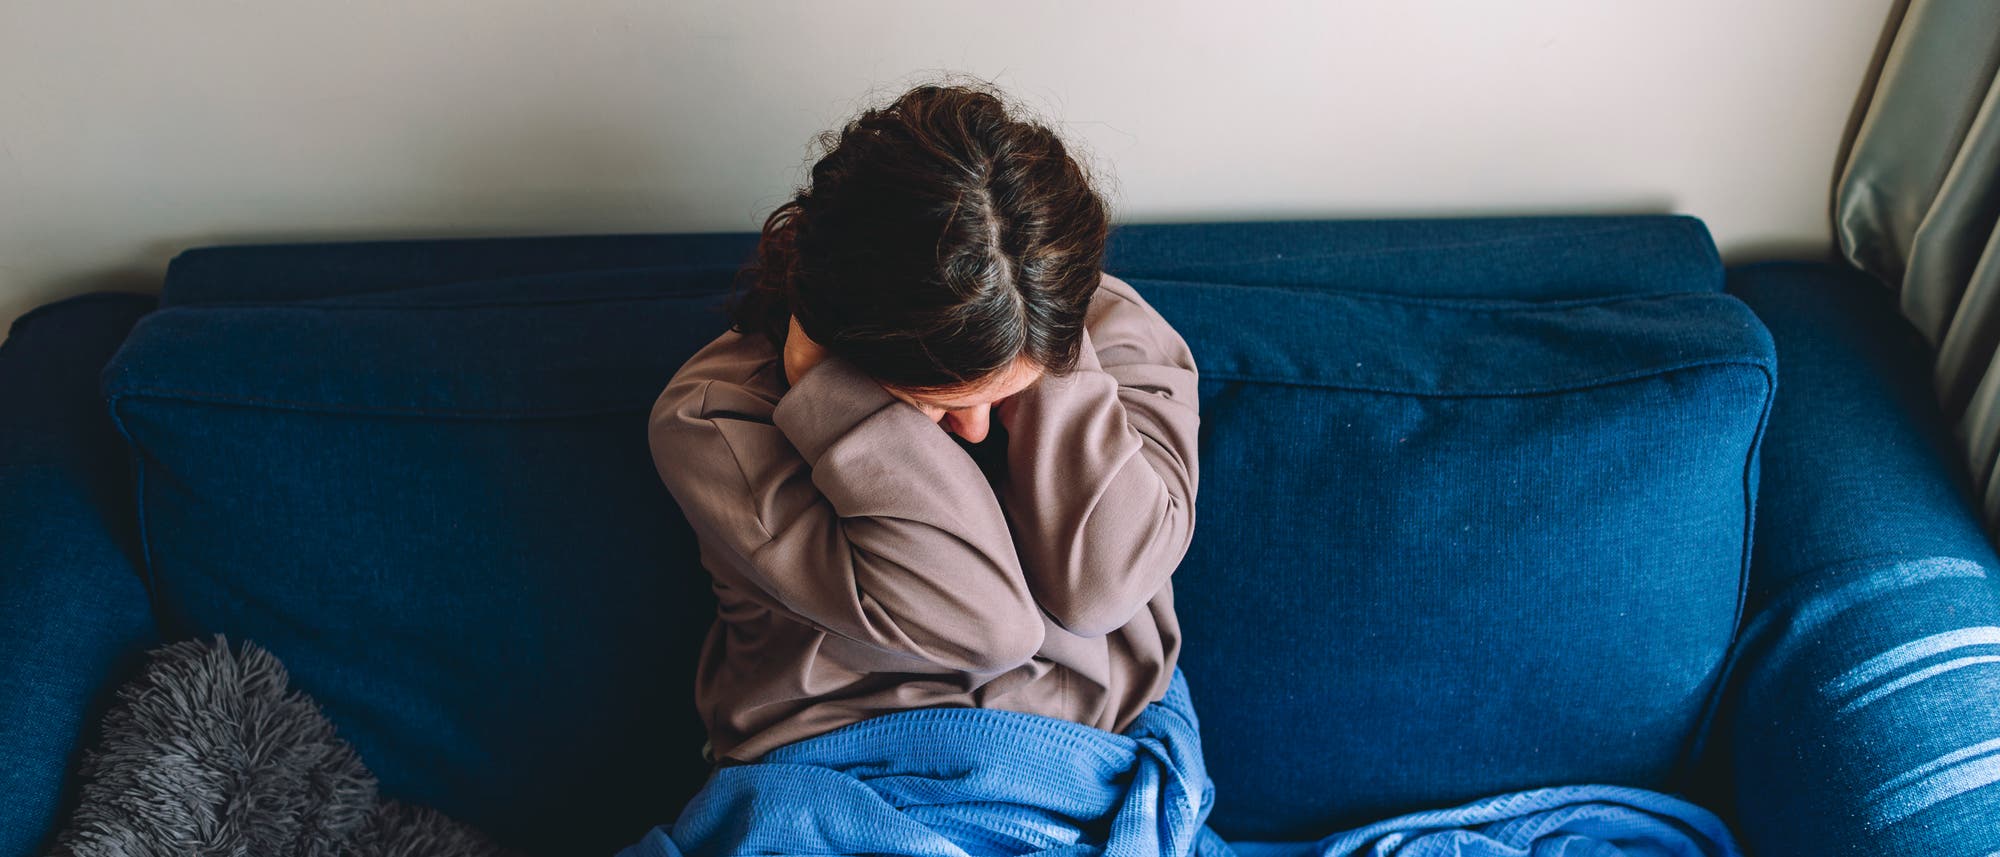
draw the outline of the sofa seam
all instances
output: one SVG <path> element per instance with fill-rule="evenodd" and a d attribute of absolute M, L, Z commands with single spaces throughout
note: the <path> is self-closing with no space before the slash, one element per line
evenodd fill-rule
<path fill-rule="evenodd" d="M 1263 283 L 1229 283 L 1137 276 L 1133 280 L 1179 286 L 1222 287 L 1315 296 L 1431 309 L 1466 316 L 1496 316 L 1519 315 L 1615 305 L 1628 302 L 1691 298 L 1733 297 L 1722 291 L 1670 291 L 1545 300 L 1426 297 L 1333 288 Z M 164 314 L 181 314 L 219 309 L 303 309 L 346 312 L 363 311 L 446 310 L 473 308 L 514 308 L 691 299 L 710 295 L 725 300 L 728 293 L 706 289 L 630 295 L 566 296 L 542 299 L 411 303 L 326 303 L 332 299 L 413 290 L 419 286 L 373 292 L 303 298 L 290 301 L 254 300 L 213 300 L 164 304 L 157 312 Z"/>
<path fill-rule="evenodd" d="M 113 395 L 106 402 L 111 421 L 125 444 L 126 454 L 126 465 L 131 475 L 131 498 L 134 515 L 134 525 L 139 544 L 142 577 L 148 598 L 148 605 L 154 617 L 156 627 L 164 631 L 165 618 L 160 609 L 162 595 L 156 570 L 151 528 L 145 500 L 146 475 L 140 446 L 127 427 L 118 396 Z"/>
<path fill-rule="evenodd" d="M 1768 377 L 1772 374 L 1765 361 L 1732 357 L 1692 360 L 1601 376 L 1573 383 L 1482 391 L 1424 391 L 1405 388 L 1299 380 L 1280 380 L 1228 372 L 1202 372 L 1198 381 L 1210 381 L 1261 384 L 1273 386 L 1331 390 L 1426 399 L 1499 399 L 1562 395 L 1617 386 L 1637 381 L 1701 369 L 1740 366 L 1756 368 Z"/>
<path fill-rule="evenodd" d="M 1367 302 L 1429 308 L 1470 316 L 1498 316 L 1603 306 L 1629 302 L 1692 298 L 1706 300 L 1719 297 L 1738 300 L 1721 289 L 1703 291 L 1680 289 L 1665 291 L 1626 293 L 1555 299 L 1444 297 L 1406 295 L 1343 288 L 1336 286 L 1317 286 L 1271 283 L 1230 283 L 1133 275 L 1129 280 L 1184 286 L 1226 287 L 1318 296 Z"/>
<path fill-rule="evenodd" d="M 209 406 L 356 416 L 394 416 L 418 418 L 486 419 L 516 421 L 531 421 L 543 419 L 567 419 L 646 412 L 650 405 L 596 405 L 570 409 L 541 411 L 513 409 L 418 409 L 389 406 L 338 406 L 325 403 L 254 397 L 236 397 L 199 391 L 164 389 L 158 390 L 114 392 L 110 397 L 111 406 L 115 409 L 126 400 L 148 400 Z"/>
<path fill-rule="evenodd" d="M 636 295 L 568 296 L 529 300 L 505 300 L 419 303 L 325 303 L 337 297 L 354 297 L 356 294 L 302 298 L 292 301 L 234 301 L 222 300 L 179 303 L 163 306 L 158 313 L 179 315 L 226 309 L 265 310 L 311 310 L 328 312 L 438 310 L 506 308 L 528 308 L 553 306 L 622 303 L 667 300 L 684 300 L 713 294 L 716 298 L 727 298 L 726 294 L 705 290 L 691 291 Z"/>
<path fill-rule="evenodd" d="M 1337 256 L 1360 258 L 1401 253 L 1428 252 L 1529 243 L 1548 240 L 1552 233 L 1544 232 L 1529 236 L 1497 238 L 1475 241 L 1462 241 L 1449 244 L 1430 244 L 1337 253 L 1302 253 L 1292 258 L 1305 259 L 1330 258 Z M 1564 238 L 1592 237 L 1623 232 L 1641 231 L 1643 224 L 1623 223 L 1614 225 L 1608 224 L 1579 231 L 1561 233 Z M 1658 217 L 1657 223 L 1672 223 L 1677 240 L 1684 242 L 1692 238 L 1686 222 L 1695 219 L 1685 215 L 1633 215 L 1637 218 Z M 1241 257 L 1211 264 L 1231 265 L 1262 260 L 1261 257 Z M 1309 220 L 1238 222 L 1243 224 L 1300 223 L 1326 222 Z M 1194 224 L 1129 224 L 1133 226 L 1185 226 Z M 1705 255 L 1710 259 L 1719 259 L 1719 255 L 1712 252 Z M 1426 218 L 1409 218 L 1414 221 Z"/>
<path fill-rule="evenodd" d="M 708 273 L 739 270 L 754 259 L 747 258 L 735 263 L 699 263 L 676 265 L 589 267 L 537 273 L 489 276 L 476 276 L 470 279 L 456 279 L 439 282 L 421 282 L 355 291 L 337 291 L 300 297 L 288 300 L 254 299 L 214 299 L 176 300 L 162 308 L 186 308 L 232 306 L 290 307 L 315 305 L 310 302 L 360 297 L 382 296 L 423 289 L 484 283 L 532 283 L 538 281 L 558 282 L 565 277 L 645 272 Z M 163 287 L 162 298 L 167 296 Z"/>
<path fill-rule="evenodd" d="M 1690 783 L 1697 776 L 1702 759 L 1714 744 L 1713 730 L 1724 727 L 1719 719 L 1725 706 L 1738 661 L 1738 653 L 1746 626 L 1744 619 L 1753 568 L 1757 496 L 1751 491 L 1751 480 L 1761 473 L 1761 449 L 1775 402 L 1779 380 L 1773 367 L 1764 367 L 1765 393 L 1757 428 L 1744 455 L 1742 482 L 1745 505 L 1739 565 L 1739 580 L 1730 632 L 1722 660 L 1715 673 L 1714 682 L 1704 700 L 1696 730 L 1689 738 L 1678 767 L 1681 773 L 1675 779 Z"/>

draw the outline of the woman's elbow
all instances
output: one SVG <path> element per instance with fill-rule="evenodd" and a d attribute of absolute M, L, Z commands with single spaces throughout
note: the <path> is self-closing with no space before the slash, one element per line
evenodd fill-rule
<path fill-rule="evenodd" d="M 1158 594 L 1178 563 L 1179 553 L 1171 555 L 1142 556 L 1138 561 L 1123 559 L 1124 576 L 1115 578 L 1104 576 L 1086 577 L 1043 598 L 1041 604 L 1053 622 L 1067 632 L 1085 638 L 1102 637 L 1124 627 Z M 1120 567 L 1107 562 L 1085 564 L 1083 568 L 1104 569 Z"/>
<path fill-rule="evenodd" d="M 1125 626 L 1152 597 L 1149 593 L 1144 595 L 1109 595 L 1098 597 L 1072 597 L 1044 605 L 1052 621 L 1068 633 L 1085 638 L 1103 637 Z"/>
<path fill-rule="evenodd" d="M 1129 623 L 1163 588 L 1184 556 L 1189 545 L 1191 525 L 1176 523 L 1157 529 L 1139 546 L 1131 550 L 1082 561 L 1078 567 L 1097 571 L 1077 577 L 1073 583 L 1043 597 L 1042 606 L 1056 624 L 1069 633 L 1088 638 L 1107 635 Z M 1122 576 L 1106 576 L 1101 573 L 1109 568 L 1123 571 Z"/>
<path fill-rule="evenodd" d="M 984 632 L 959 637 L 964 643 L 950 653 L 948 667 L 966 672 L 995 674 L 1005 672 L 1027 663 L 1041 651 L 1047 629 L 1038 609 L 1027 611 L 1010 611 L 1009 617 L 980 616 L 977 620 Z"/>

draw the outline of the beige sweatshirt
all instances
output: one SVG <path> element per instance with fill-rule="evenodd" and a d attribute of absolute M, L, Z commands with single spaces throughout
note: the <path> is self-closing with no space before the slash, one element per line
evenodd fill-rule
<path fill-rule="evenodd" d="M 725 333 L 696 353 L 666 386 L 651 414 L 650 443 L 657 470 L 694 529 L 720 605 L 698 664 L 696 701 L 718 757 L 747 762 L 776 747 L 892 710 L 934 707 L 979 707 L 1042 714 L 1119 732 L 1165 691 L 1181 644 L 1168 578 L 1190 545 L 1197 480 L 1197 370 L 1186 343 L 1130 285 L 1106 274 L 1088 310 L 1081 360 L 1070 375 L 1043 377 L 995 415 L 1006 436 L 1006 465 L 993 482 L 946 431 L 843 360 L 829 356 L 788 389 L 778 350 L 762 334 Z"/>

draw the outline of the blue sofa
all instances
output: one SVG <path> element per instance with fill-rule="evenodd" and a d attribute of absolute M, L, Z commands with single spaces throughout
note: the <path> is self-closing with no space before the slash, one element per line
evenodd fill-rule
<path fill-rule="evenodd" d="M 2000 851 L 2000 564 L 1977 525 L 1928 384 L 1924 347 L 1880 286 L 1830 263 L 1765 264 L 1725 271 L 1699 220 L 1657 216 L 1121 225 L 1105 267 L 1133 284 L 1186 335 L 1203 370 L 1202 475 L 1194 547 L 1174 579 L 1188 674 L 1218 792 L 1212 825 L 1228 839 L 1304 839 L 1411 810 L 1538 786 L 1595 781 L 1679 792 L 1724 815 L 1754 855 L 1985 855 Z M 607 853 L 671 818 L 707 773 L 689 693 L 694 655 L 713 608 L 690 534 L 654 473 L 643 429 L 652 400 L 681 361 L 722 329 L 721 300 L 756 236 L 732 233 L 227 246 L 191 249 L 174 260 L 160 296 L 97 293 L 46 305 L 16 322 L 0 359 L 0 855 L 39 853 L 74 795 L 73 770 L 111 691 L 158 642 L 219 633 L 259 643 L 281 657 L 395 797 L 433 805 L 531 854 Z"/>

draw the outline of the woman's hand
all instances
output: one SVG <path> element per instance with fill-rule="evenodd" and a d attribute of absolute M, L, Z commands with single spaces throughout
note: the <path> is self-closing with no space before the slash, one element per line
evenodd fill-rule
<path fill-rule="evenodd" d="M 938 406 L 917 401 L 906 393 L 884 384 L 885 389 L 894 397 L 918 409 L 925 417 L 933 422 L 939 422 L 946 415 L 946 410 Z"/>
<path fill-rule="evenodd" d="M 825 349 L 806 335 L 794 315 L 791 319 L 785 342 L 783 357 L 784 369 L 788 384 L 796 385 L 803 376 L 827 356 Z M 883 385 L 892 396 L 915 407 L 934 423 L 945 417 L 945 409 L 936 405 L 917 401 L 902 391 Z"/>
<path fill-rule="evenodd" d="M 796 385 L 805 374 L 825 357 L 826 353 L 823 347 L 809 338 L 804 332 L 794 315 L 790 320 L 783 352 L 783 365 L 788 384 Z"/>

